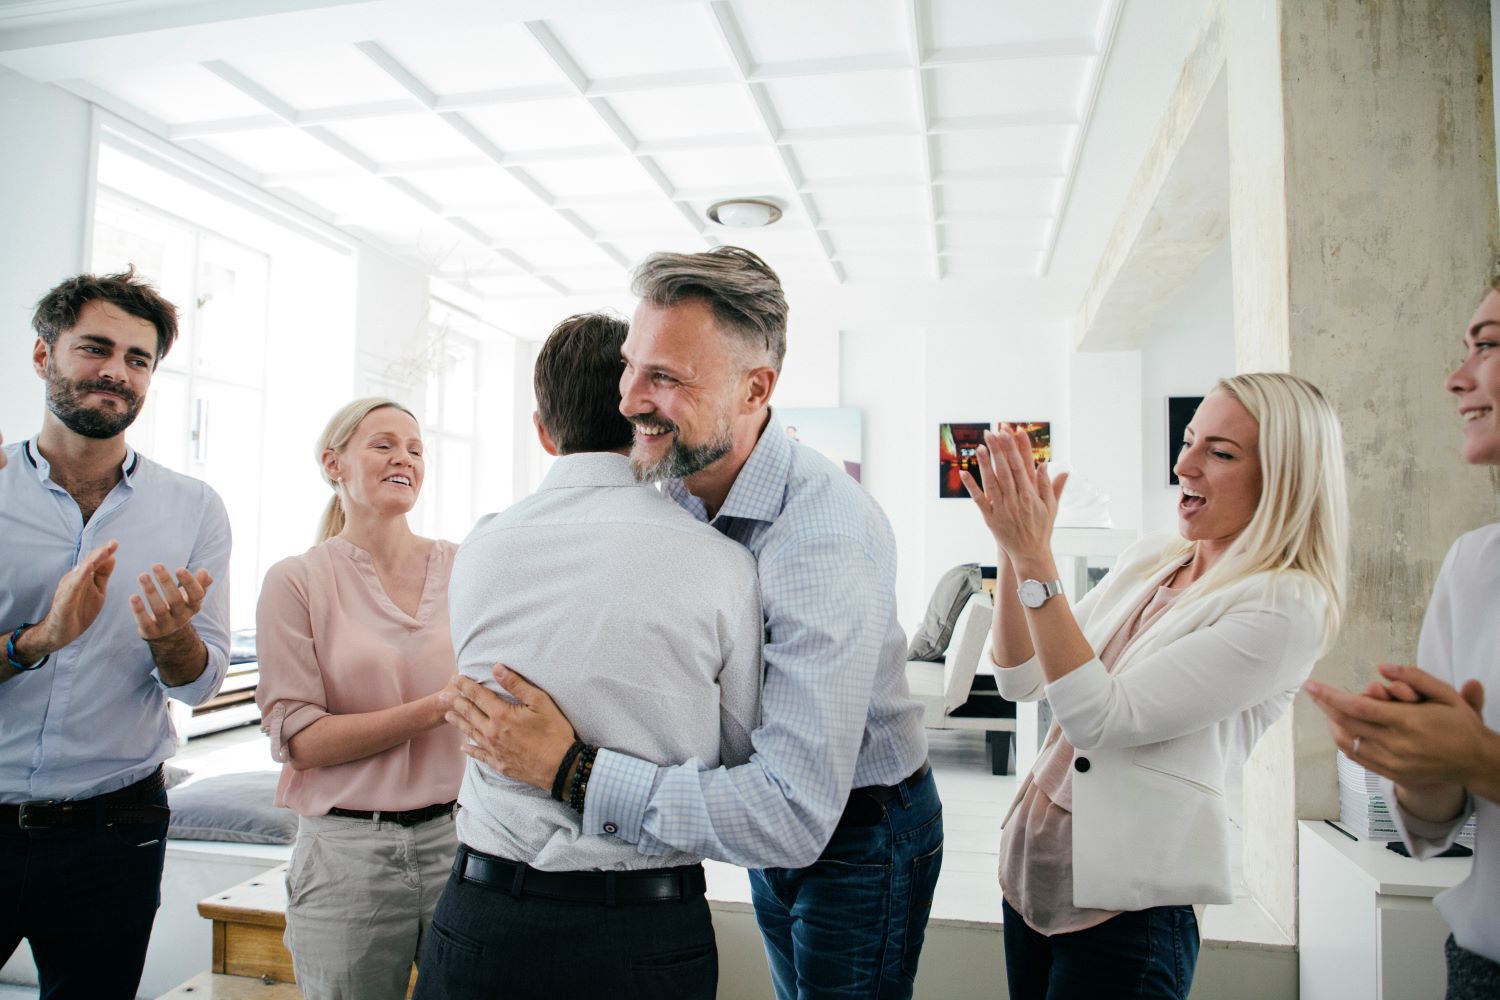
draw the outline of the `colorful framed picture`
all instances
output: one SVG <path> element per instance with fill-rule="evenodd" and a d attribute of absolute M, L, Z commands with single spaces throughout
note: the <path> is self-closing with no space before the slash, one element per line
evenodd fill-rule
<path fill-rule="evenodd" d="M 960 477 L 960 471 L 966 471 L 977 478 L 978 474 L 975 458 L 977 449 L 983 442 L 983 433 L 993 427 L 987 423 L 944 423 L 939 425 L 939 498 L 967 498 L 969 494 Z"/>

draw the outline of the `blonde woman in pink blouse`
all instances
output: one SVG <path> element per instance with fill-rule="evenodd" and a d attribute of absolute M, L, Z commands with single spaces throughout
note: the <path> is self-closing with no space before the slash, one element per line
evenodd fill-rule
<path fill-rule="evenodd" d="M 389 400 L 368 397 L 349 404 L 333 416 L 316 449 L 323 476 L 334 491 L 314 548 L 273 565 L 262 587 L 256 619 L 260 677 L 257 697 L 274 757 L 284 765 L 275 800 L 301 816 L 288 872 L 287 941 L 302 995 L 310 1000 L 396 1000 L 405 996 L 410 973 L 457 849 L 452 811 L 465 764 L 458 731 L 446 725 L 438 695 L 457 668 L 450 637 L 447 589 L 456 545 L 415 535 L 406 521 L 424 482 L 421 430 L 411 412 Z"/>

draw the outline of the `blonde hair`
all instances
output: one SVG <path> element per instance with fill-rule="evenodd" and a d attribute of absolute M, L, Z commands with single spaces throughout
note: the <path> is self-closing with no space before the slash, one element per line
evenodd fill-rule
<path fill-rule="evenodd" d="M 409 409 L 394 401 L 383 397 L 366 397 L 349 402 L 332 416 L 318 439 L 314 456 L 324 480 L 334 492 L 320 520 L 315 543 L 320 544 L 341 532 L 347 520 L 339 491 L 339 484 L 330 478 L 323 462 L 323 455 L 328 451 L 343 453 L 361 422 L 371 413 L 384 408 L 395 408 L 416 419 Z"/>
<path fill-rule="evenodd" d="M 1255 512 L 1223 558 L 1189 588 L 1183 599 L 1203 596 L 1256 573 L 1300 571 L 1325 592 L 1328 607 L 1323 648 L 1327 649 L 1337 634 L 1344 610 L 1349 525 L 1341 426 L 1334 410 L 1316 385 L 1291 374 L 1261 372 L 1220 379 L 1213 391 L 1226 393 L 1240 402 L 1258 424 L 1262 486 Z M 1194 544 L 1185 541 L 1170 552 L 1162 565 L 1183 557 Z"/>

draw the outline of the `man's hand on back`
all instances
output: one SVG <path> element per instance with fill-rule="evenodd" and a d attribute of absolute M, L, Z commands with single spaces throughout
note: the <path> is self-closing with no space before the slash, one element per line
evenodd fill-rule
<path fill-rule="evenodd" d="M 502 664 L 492 668 L 497 682 L 517 700 L 511 703 L 469 678 L 456 674 L 441 696 L 450 708 L 445 718 L 473 742 L 463 747 L 465 753 L 510 778 L 549 791 L 561 761 L 576 737 L 572 726 L 548 695 Z"/>

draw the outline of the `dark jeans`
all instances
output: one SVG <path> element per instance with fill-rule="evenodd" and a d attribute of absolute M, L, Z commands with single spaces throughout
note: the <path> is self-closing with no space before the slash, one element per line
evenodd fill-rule
<path fill-rule="evenodd" d="M 1492 1000 L 1500 995 L 1500 964 L 1490 960 L 1457 944 L 1451 934 L 1445 942 L 1445 953 L 1447 969 L 1447 984 L 1445 1000 Z"/>
<path fill-rule="evenodd" d="M 820 858 L 810 868 L 751 870 L 752 894 L 778 1000 L 842 997 L 875 1000 L 910 997 L 942 859 L 943 841 L 942 807 L 933 778 L 930 773 L 884 804 L 852 795 L 849 809 Z"/>
<path fill-rule="evenodd" d="M 686 900 L 613 905 L 560 901 L 524 895 L 515 897 L 497 889 L 461 879 L 455 871 L 441 895 L 418 962 L 419 976 L 413 1000 L 470 1000 L 475 997 L 508 1000 L 590 1000 L 601 996 L 616 1000 L 714 1000 L 719 971 L 716 944 L 707 901 L 700 891 Z"/>
<path fill-rule="evenodd" d="M 63 827 L 41 830 L 0 827 L 0 957 L 9 958 L 24 937 L 30 942 L 40 978 L 40 1000 L 134 1000 L 160 896 L 167 822 Z M 164 790 L 147 801 L 166 806 Z"/>
<path fill-rule="evenodd" d="M 1003 901 L 1003 929 L 1008 987 L 1011 1000 L 1067 1000 L 1097 997 L 1187 1000 L 1199 951 L 1199 934 L 1192 906 L 1165 906 L 1125 912 L 1097 926 L 1082 931 L 1046 936 L 1032 929 L 1007 901 Z"/>

